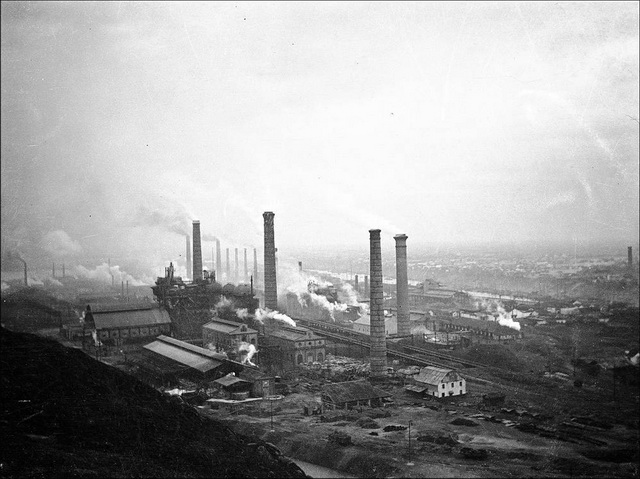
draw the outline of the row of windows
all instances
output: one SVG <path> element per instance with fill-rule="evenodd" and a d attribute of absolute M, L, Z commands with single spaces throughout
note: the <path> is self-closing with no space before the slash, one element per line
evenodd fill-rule
<path fill-rule="evenodd" d="M 316 341 L 308 341 L 307 344 L 309 346 L 313 346 L 314 344 L 318 346 L 322 346 L 323 344 L 323 340 L 320 340 Z M 301 347 L 305 345 L 305 343 L 303 342 L 300 342 L 296 343 L 296 345 L 297 347 Z"/>
<path fill-rule="evenodd" d="M 453 381 L 451 384 L 452 389 L 455 385 L 455 384 Z M 446 384 L 443 383 L 442 385 L 442 389 L 444 389 L 446 385 Z M 459 384 L 459 386 L 462 386 L 462 381 L 460 381 Z"/>

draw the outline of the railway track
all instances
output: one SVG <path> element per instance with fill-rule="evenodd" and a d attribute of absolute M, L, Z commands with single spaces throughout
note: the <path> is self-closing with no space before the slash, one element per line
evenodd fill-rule
<path fill-rule="evenodd" d="M 400 358 L 420 365 L 440 367 L 448 369 L 454 368 L 456 369 L 486 367 L 486 365 L 473 361 L 461 359 L 444 353 L 430 350 L 414 346 L 404 345 L 398 345 L 394 343 L 387 342 L 387 352 L 388 356 Z M 370 348 L 370 336 L 362 333 L 355 332 L 349 329 L 329 323 L 297 318 L 292 318 L 298 323 L 303 325 L 316 333 L 333 339 L 352 344 L 365 348 Z"/>

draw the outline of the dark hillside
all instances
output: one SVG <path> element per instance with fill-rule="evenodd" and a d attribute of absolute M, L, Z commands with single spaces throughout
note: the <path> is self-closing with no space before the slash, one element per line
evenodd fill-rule
<path fill-rule="evenodd" d="M 89 357 L 83 352 L 31 334 L 15 333 L 2 328 L 0 332 L 2 376 L 2 417 L 0 424 L 3 446 L 0 451 L 0 469 L 2 477 L 306 477 L 299 468 L 258 439 L 237 435 L 220 423 L 202 416 L 192 407 L 164 397 L 157 391 L 122 372 Z"/>

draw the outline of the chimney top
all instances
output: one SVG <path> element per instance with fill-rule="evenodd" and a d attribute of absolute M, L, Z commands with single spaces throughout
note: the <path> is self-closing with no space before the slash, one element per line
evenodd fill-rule
<path fill-rule="evenodd" d="M 406 239 L 409 237 L 405 234 L 398 234 L 394 236 L 394 239 Z"/>
<path fill-rule="evenodd" d="M 375 234 L 375 233 L 379 233 L 382 231 L 379 229 L 370 229 L 369 232 Z"/>
<path fill-rule="evenodd" d="M 193 224 L 200 224 L 200 221 L 198 220 L 193 220 Z"/>

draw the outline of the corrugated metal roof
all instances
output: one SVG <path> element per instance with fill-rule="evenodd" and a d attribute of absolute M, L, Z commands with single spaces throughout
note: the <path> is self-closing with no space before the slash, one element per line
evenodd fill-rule
<path fill-rule="evenodd" d="M 323 339 L 314 333 L 307 335 L 308 330 L 299 328 L 299 330 L 295 330 L 291 328 L 283 328 L 278 330 L 273 330 L 268 333 L 269 336 L 274 336 L 279 338 L 293 341 L 314 340 Z"/>
<path fill-rule="evenodd" d="M 233 385 L 233 384 L 242 383 L 251 384 L 251 382 L 242 379 L 237 377 L 238 376 L 234 376 L 228 375 L 214 381 L 214 382 L 223 386 L 223 387 L 227 387 Z"/>
<path fill-rule="evenodd" d="M 162 340 L 158 340 L 144 346 L 145 349 L 164 357 L 204 373 L 214 369 L 222 365 L 222 361 L 213 358 L 206 355 L 195 352 L 189 350 L 169 343 Z"/>
<path fill-rule="evenodd" d="M 222 332 L 227 334 L 232 332 L 236 332 L 241 333 L 240 329 L 243 325 L 246 326 L 244 323 L 235 323 L 230 321 L 220 320 L 214 320 L 203 325 L 203 327 L 209 329 Z M 246 331 L 241 332 L 247 334 L 253 333 L 257 333 L 257 330 L 252 329 L 247 326 Z"/>
<path fill-rule="evenodd" d="M 404 389 L 419 393 L 425 392 L 424 391 L 428 388 L 415 385 L 406 385 Z"/>
<path fill-rule="evenodd" d="M 197 354 L 221 361 L 228 359 L 224 354 L 217 353 L 208 349 L 199 347 L 189 343 L 164 335 L 159 335 L 157 340 Z"/>
<path fill-rule="evenodd" d="M 90 304 L 91 310 L 94 313 L 109 312 L 126 311 L 130 311 L 149 310 L 155 307 L 157 308 L 154 303 L 149 302 L 145 303 L 137 302 L 139 303 L 106 303 Z"/>
<path fill-rule="evenodd" d="M 418 382 L 433 385 L 438 385 L 443 382 L 444 378 L 450 373 L 454 372 L 453 370 L 445 369 L 434 367 L 424 367 L 417 376 L 414 377 L 415 381 Z"/>
<path fill-rule="evenodd" d="M 151 308 L 142 310 L 116 311 L 93 312 L 94 321 L 97 329 L 111 329 L 131 327 L 137 327 L 158 325 L 172 323 L 167 311 L 159 308 Z"/>
<path fill-rule="evenodd" d="M 334 404 L 340 404 L 346 402 L 359 401 L 392 396 L 391 394 L 383 390 L 373 387 L 370 383 L 365 380 L 352 381 L 330 384 L 323 386 L 323 393 L 330 397 Z"/>

